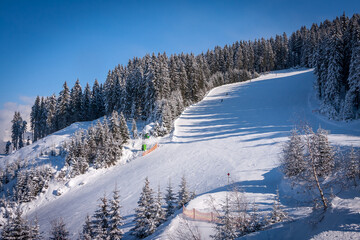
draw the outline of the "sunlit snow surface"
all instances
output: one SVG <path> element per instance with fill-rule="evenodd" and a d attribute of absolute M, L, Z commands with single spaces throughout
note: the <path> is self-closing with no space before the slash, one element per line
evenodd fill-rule
<path fill-rule="evenodd" d="M 143 158 L 135 148 L 140 150 L 141 140 L 130 143 L 127 149 L 125 159 L 118 165 L 108 169 L 92 170 L 88 173 L 63 183 L 53 182 L 47 192 L 31 203 L 23 206 L 28 218 L 38 217 L 42 230 L 47 234 L 50 227 L 50 221 L 60 217 L 64 219 L 74 239 L 81 230 L 86 214 L 92 215 L 97 207 L 98 199 L 105 194 L 110 197 L 116 183 L 119 188 L 123 205 L 122 212 L 126 222 L 125 227 L 126 232 L 133 227 L 132 219 L 145 177 L 148 176 L 153 190 L 159 185 L 164 193 L 169 177 L 176 188 L 184 174 L 192 190 L 196 190 L 197 198 L 190 202 L 188 207 L 210 212 L 208 203 L 209 195 L 213 195 L 220 201 L 224 198 L 225 192 L 229 190 L 227 173 L 230 173 L 230 183 L 241 187 L 246 193 L 246 198 L 251 202 L 258 201 L 261 212 L 270 210 L 276 189 L 280 189 L 281 201 L 285 208 L 296 221 L 276 225 L 272 229 L 249 235 L 244 238 L 263 239 L 332 239 L 328 235 L 343 238 L 360 238 L 359 194 L 346 196 L 335 198 L 333 212 L 327 212 L 323 221 L 316 223 L 316 218 L 322 219 L 323 213 L 312 212 L 312 204 L 305 201 L 285 184 L 278 169 L 280 155 L 283 143 L 287 140 L 290 130 L 296 126 L 301 126 L 305 121 L 316 129 L 320 126 L 331 131 L 329 138 L 333 145 L 360 147 L 360 121 L 355 121 L 347 123 L 331 121 L 315 112 L 318 106 L 313 88 L 315 77 L 312 70 L 299 69 L 273 72 L 247 82 L 227 85 L 213 89 L 202 101 L 186 109 L 176 121 L 173 133 L 161 139 L 151 139 L 159 142 L 159 148 Z M 37 156 L 38 152 L 45 144 L 57 144 L 70 136 L 74 129 L 88 127 L 90 123 L 71 125 L 71 127 L 39 141 L 40 144 L 18 151 L 17 158 L 32 158 Z M 168 239 L 176 230 L 181 214 L 175 216 L 166 222 L 150 239 Z M 213 230 L 213 224 L 192 221 L 191 224 L 198 225 L 204 239 L 208 239 Z M 52 193 L 59 188 L 64 193 L 60 196 L 56 196 Z M 62 168 L 63 162 L 54 164 Z M 128 233 L 125 238 L 132 238 Z"/>

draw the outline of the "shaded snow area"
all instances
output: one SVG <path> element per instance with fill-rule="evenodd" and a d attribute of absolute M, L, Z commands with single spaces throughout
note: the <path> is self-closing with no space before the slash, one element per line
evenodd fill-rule
<path fill-rule="evenodd" d="M 290 134 L 290 130 L 304 122 L 308 123 L 316 130 L 319 126 L 330 131 L 329 138 L 331 144 L 341 147 L 360 147 L 360 122 L 336 122 L 328 120 L 317 113 L 318 105 L 313 87 L 315 78 L 312 70 L 304 69 L 271 72 L 251 81 L 227 85 L 213 89 L 202 101 L 186 109 L 176 121 L 174 131 L 166 137 L 150 140 L 152 144 L 159 142 L 159 148 L 142 158 L 140 150 L 141 140 L 131 141 L 126 148 L 125 160 L 113 167 L 106 169 L 94 170 L 65 182 L 51 182 L 48 190 L 35 200 L 23 206 L 26 216 L 31 219 L 37 216 L 42 230 L 46 235 L 50 228 L 51 220 L 62 217 L 75 240 L 81 230 L 87 214 L 92 215 L 97 208 L 99 198 L 105 194 L 110 198 L 116 183 L 120 191 L 122 208 L 121 212 L 125 219 L 125 239 L 134 239 L 128 232 L 133 226 L 134 213 L 144 182 L 145 176 L 149 178 L 151 188 L 156 189 L 159 184 L 164 193 L 170 177 L 176 192 L 182 176 L 186 177 L 190 190 L 196 191 L 196 197 L 185 207 L 204 212 L 211 212 L 210 195 L 214 205 L 219 207 L 233 186 L 240 187 L 244 192 L 244 197 L 250 204 L 256 202 L 261 213 L 270 212 L 278 189 L 279 189 L 281 206 L 291 216 L 291 220 L 273 225 L 265 230 L 247 235 L 241 238 L 251 239 L 360 239 L 360 198 L 359 189 L 350 188 L 336 189 L 336 196 L 332 201 L 332 206 L 325 212 L 314 208 L 309 196 L 294 188 L 284 179 L 279 167 L 282 147 Z M 180 209 L 174 216 L 161 225 L 155 233 L 146 239 L 173 239 L 180 228 L 184 228 L 184 224 L 197 228 L 203 239 L 209 239 L 214 232 L 215 224 L 185 219 Z M 57 145 L 69 137 L 75 129 L 86 128 L 92 123 L 79 123 L 45 138 L 3 159 L 35 159 L 40 160 L 39 151 L 47 146 Z M 62 159 L 60 163 L 51 163 L 59 168 L 64 164 Z M 62 194 L 58 197 L 53 191 L 61 189 Z"/>

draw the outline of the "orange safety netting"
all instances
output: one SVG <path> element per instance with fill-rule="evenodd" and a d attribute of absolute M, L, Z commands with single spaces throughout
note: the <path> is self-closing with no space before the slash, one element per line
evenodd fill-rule
<path fill-rule="evenodd" d="M 206 213 L 200 212 L 195 209 L 190 210 L 183 206 L 183 214 L 188 217 L 195 220 L 204 221 L 215 222 L 219 222 L 219 215 L 215 213 L 211 212 L 210 213 Z"/>
<path fill-rule="evenodd" d="M 144 156 L 153 151 L 158 147 L 158 143 L 156 143 L 152 148 L 144 152 L 143 152 L 142 156 Z"/>

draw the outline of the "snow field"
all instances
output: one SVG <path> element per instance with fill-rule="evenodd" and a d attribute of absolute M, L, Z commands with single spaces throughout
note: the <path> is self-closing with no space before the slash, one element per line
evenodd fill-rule
<path fill-rule="evenodd" d="M 288 139 L 289 131 L 295 126 L 307 121 L 316 130 L 319 126 L 331 131 L 329 138 L 333 145 L 360 147 L 360 121 L 348 123 L 334 123 L 317 114 L 312 111 L 316 105 L 313 88 L 314 76 L 312 70 L 294 70 L 280 71 L 261 76 L 248 82 L 231 84 L 213 89 L 202 101 L 186 109 L 182 115 L 176 120 L 174 133 L 166 137 L 152 140 L 159 143 L 159 148 L 147 156 L 134 158 L 134 148 L 138 148 L 141 144 L 139 140 L 129 144 L 126 155 L 127 164 L 120 164 L 108 169 L 92 170 L 65 183 L 54 182 L 50 184 L 49 190 L 34 201 L 24 206 L 28 218 L 38 217 L 42 232 L 47 233 L 52 219 L 63 217 L 74 239 L 82 228 L 86 214 L 92 215 L 97 207 L 98 199 L 105 194 L 110 197 L 116 183 L 120 191 L 122 208 L 122 214 L 125 218 L 125 232 L 133 226 L 132 219 L 145 177 L 149 177 L 151 187 L 156 190 L 159 184 L 163 193 L 170 177 L 176 191 L 181 178 L 185 175 L 191 191 L 195 190 L 197 196 L 187 207 L 205 211 L 209 210 L 207 200 L 211 194 L 220 203 L 229 187 L 226 173 L 230 173 L 230 183 L 243 187 L 247 200 L 259 202 L 261 211 L 267 211 L 273 202 L 276 189 L 280 190 L 281 202 L 292 217 L 305 219 L 311 212 L 311 203 L 307 205 L 298 202 L 298 195 L 288 189 L 278 168 L 282 145 Z M 247 236 L 262 239 L 268 234 L 281 239 L 281 236 L 298 236 L 301 240 L 300 227 L 304 222 L 296 225 L 297 220 L 290 228 L 279 224 L 274 229 Z M 175 232 L 182 216 L 178 214 L 172 220 L 168 220 L 150 239 L 166 239 Z M 208 239 L 212 231 L 212 224 L 192 221 L 191 224 L 198 225 L 204 239 Z M 332 226 L 322 226 L 321 229 L 313 230 L 309 227 L 309 233 L 306 237 L 314 237 L 323 232 L 332 232 Z M 69 133 L 65 131 L 63 136 L 59 133 L 52 142 L 45 137 L 46 145 L 69 137 Z M 35 146 L 31 146 L 20 157 L 36 156 Z M 355 202 L 351 204 L 339 201 L 339 205 L 349 209 L 355 209 L 357 199 L 352 197 Z M 53 194 L 56 189 L 61 189 L 62 193 L 59 197 Z M 288 235 L 282 235 L 285 230 Z"/>

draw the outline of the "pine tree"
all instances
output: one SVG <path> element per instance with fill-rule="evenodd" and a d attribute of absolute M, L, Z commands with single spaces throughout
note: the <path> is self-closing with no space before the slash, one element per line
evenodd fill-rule
<path fill-rule="evenodd" d="M 108 201 L 105 194 L 104 195 L 100 200 L 101 203 L 100 203 L 94 215 L 94 227 L 93 232 L 94 230 L 94 236 L 98 239 L 108 239 L 109 235 L 109 210 Z"/>
<path fill-rule="evenodd" d="M 33 141 L 37 141 L 37 140 L 39 137 L 39 130 L 40 112 L 40 98 L 41 97 L 37 96 L 34 104 L 32 107 L 31 113 L 30 116 L 31 128 L 33 131 Z"/>
<path fill-rule="evenodd" d="M 166 218 L 165 215 L 165 211 L 163 207 L 162 206 L 162 194 L 160 190 L 160 186 L 158 186 L 158 192 L 157 197 L 154 202 L 154 219 L 156 223 L 156 226 L 158 226 L 163 222 L 164 222 Z"/>
<path fill-rule="evenodd" d="M 294 132 L 289 144 L 285 146 L 283 158 L 283 168 L 284 172 L 292 181 L 297 182 L 303 181 L 308 184 L 310 189 L 314 186 L 318 189 L 321 200 L 325 210 L 327 207 L 327 202 L 320 182 L 321 178 L 328 176 L 332 171 L 334 167 L 334 153 L 328 141 L 327 132 L 319 127 L 316 135 L 309 126 L 305 126 L 304 129 L 305 134 L 304 138 L 305 140 L 306 152 L 302 158 L 300 140 L 295 130 Z M 300 171 L 295 166 L 299 166 L 304 169 Z M 294 146 L 290 148 L 289 146 Z"/>
<path fill-rule="evenodd" d="M 91 108 L 92 113 L 91 115 L 91 119 L 96 119 L 104 115 L 105 113 L 104 97 L 103 96 L 102 85 L 101 87 L 96 79 L 93 85 L 92 93 Z"/>
<path fill-rule="evenodd" d="M 133 119 L 132 122 L 132 127 L 131 132 L 134 139 L 137 139 L 138 137 L 138 133 L 135 119 Z"/>
<path fill-rule="evenodd" d="M 5 153 L 6 155 L 10 154 L 10 150 L 11 142 L 9 141 L 8 140 L 6 144 Z"/>
<path fill-rule="evenodd" d="M 127 124 L 124 116 L 123 113 L 120 113 L 120 128 L 122 140 L 122 144 L 126 144 L 130 138 L 129 135 L 130 135 L 129 132 Z"/>
<path fill-rule="evenodd" d="M 82 97 L 81 104 L 80 120 L 85 121 L 93 120 L 92 119 L 92 107 L 91 109 L 92 93 L 90 87 L 90 86 L 87 82 L 85 89 L 84 88 L 84 93 Z"/>
<path fill-rule="evenodd" d="M 148 178 L 145 179 L 145 184 L 142 190 L 139 201 L 138 202 L 138 206 L 135 210 L 135 226 L 132 230 L 134 235 L 140 238 L 144 238 L 152 234 L 156 229 L 156 221 L 154 218 L 154 205 L 153 190 L 150 188 Z"/>
<path fill-rule="evenodd" d="M 71 117 L 70 123 L 76 122 L 81 120 L 82 106 L 82 102 L 83 98 L 82 93 L 82 89 L 78 78 L 74 86 L 71 90 L 70 95 L 70 107 L 69 105 Z"/>
<path fill-rule="evenodd" d="M 70 235 L 68 230 L 66 229 L 66 225 L 63 220 L 63 219 L 60 218 L 60 219 L 53 220 L 51 223 L 50 237 L 48 238 L 51 240 L 66 240 L 70 239 L 69 236 Z"/>
<path fill-rule="evenodd" d="M 316 134 L 313 134 L 310 140 L 311 149 L 309 150 L 313 156 L 314 158 L 314 163 L 317 170 L 317 173 L 319 177 L 326 176 L 330 174 L 334 167 L 334 152 L 328 140 L 327 134 L 328 134 L 326 130 L 319 128 Z"/>
<path fill-rule="evenodd" d="M 288 217 L 287 213 L 283 211 L 280 202 L 279 191 L 277 188 L 276 193 L 276 195 L 274 200 L 273 207 L 271 214 L 268 220 L 268 223 L 272 224 L 285 221 Z"/>
<path fill-rule="evenodd" d="M 19 142 L 21 145 L 22 141 L 22 131 L 23 122 L 20 112 L 15 112 L 14 115 L 12 122 L 12 136 L 11 134 L 12 142 L 13 146 L 15 150 L 19 148 Z"/>
<path fill-rule="evenodd" d="M 56 122 L 56 130 L 58 130 L 62 129 L 70 124 L 71 111 L 70 106 L 70 91 L 68 87 L 66 81 L 63 86 L 63 90 L 59 93 L 59 96 L 57 102 Z"/>
<path fill-rule="evenodd" d="M 18 207 L 15 212 L 15 216 L 14 217 L 10 217 L 7 222 L 3 228 L 2 235 L 2 239 L 6 240 L 15 239 L 31 239 L 31 227 L 28 223 L 27 221 L 22 218 L 22 212 L 20 208 L 21 207 Z"/>
<path fill-rule="evenodd" d="M 234 239 L 238 237 L 237 235 L 236 226 L 234 223 L 234 219 L 231 214 L 229 203 L 229 198 L 227 194 L 226 196 L 226 200 L 224 205 L 222 206 L 224 214 L 220 217 L 219 216 L 220 221 L 221 222 L 217 224 L 215 228 L 215 235 L 211 236 L 213 239 L 220 240 L 230 240 Z"/>
<path fill-rule="evenodd" d="M 296 129 L 295 129 L 291 131 L 291 136 L 289 140 L 284 147 L 283 151 L 282 164 L 283 171 L 287 177 L 297 176 L 305 171 L 306 163 L 304 160 L 304 145 L 303 141 L 301 137 L 298 133 Z"/>
<path fill-rule="evenodd" d="M 190 201 L 190 194 L 187 187 L 187 182 L 185 176 L 183 176 L 181 180 L 181 184 L 179 186 L 180 188 L 178 194 L 178 208 L 180 208 L 186 204 Z"/>
<path fill-rule="evenodd" d="M 81 234 L 80 239 L 85 240 L 92 240 L 94 236 L 92 224 L 91 220 L 88 214 L 85 219 L 85 224 L 83 225 L 83 229 Z"/>
<path fill-rule="evenodd" d="M 355 153 L 354 148 L 352 148 L 350 152 L 347 167 L 346 172 L 346 176 L 354 181 L 354 185 L 357 186 L 356 178 L 360 176 L 360 171 L 359 160 Z"/>
<path fill-rule="evenodd" d="M 176 197 L 174 191 L 173 193 L 173 188 L 171 184 L 171 179 L 169 179 L 169 181 L 168 186 L 166 190 L 166 194 L 164 199 L 166 203 L 166 217 L 168 217 L 175 213 L 176 207 Z"/>
<path fill-rule="evenodd" d="M 113 198 L 110 203 L 109 222 L 109 232 L 110 240 L 117 240 L 122 238 L 124 233 L 122 232 L 124 231 L 119 228 L 124 225 L 123 224 L 123 219 L 120 213 L 121 206 L 120 203 L 119 196 L 119 192 L 116 186 L 113 192 Z"/>

